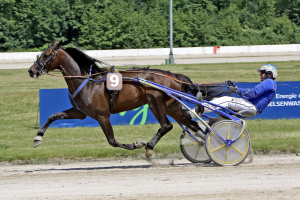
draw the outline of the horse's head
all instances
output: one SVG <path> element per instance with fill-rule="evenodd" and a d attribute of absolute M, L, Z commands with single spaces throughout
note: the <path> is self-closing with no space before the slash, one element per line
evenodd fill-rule
<path fill-rule="evenodd" d="M 34 78 L 38 78 L 40 75 L 44 75 L 43 74 L 58 68 L 59 65 L 58 64 L 55 60 L 57 53 L 57 52 L 60 47 L 60 41 L 56 43 L 49 46 L 42 54 L 38 55 L 37 54 L 37 59 L 32 66 L 28 70 L 30 77 Z"/>

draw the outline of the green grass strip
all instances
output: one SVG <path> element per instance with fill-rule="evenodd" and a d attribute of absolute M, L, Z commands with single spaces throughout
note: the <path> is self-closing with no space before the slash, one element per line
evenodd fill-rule
<path fill-rule="evenodd" d="M 36 135 L 37 131 L 36 127 L 40 125 L 37 119 L 39 100 L 39 89 L 66 88 L 66 84 L 63 78 L 51 77 L 46 75 L 35 79 L 30 78 L 26 69 L 11 69 L 13 70 L 0 69 L 0 161 L 28 160 L 33 162 L 36 161 L 46 161 L 57 158 L 72 159 L 84 158 L 89 157 L 94 159 L 113 158 L 139 158 L 139 155 L 145 153 L 145 149 L 131 151 L 118 148 L 114 148 L 109 145 L 100 127 L 92 128 L 83 128 L 83 127 L 59 129 L 55 128 L 51 128 L 47 130 L 43 138 L 44 142 L 40 147 L 33 149 L 33 139 Z M 291 153 L 300 152 L 300 119 L 280 120 L 248 120 L 247 129 L 250 135 L 253 149 L 255 153 Z M 232 63 L 228 64 L 208 64 L 153 66 L 153 68 L 159 68 L 165 70 L 170 70 L 175 73 L 182 73 L 188 76 L 195 82 L 207 83 L 210 82 L 223 82 L 228 79 L 241 82 L 259 82 L 260 78 L 256 70 L 265 63 Z M 138 138 L 148 142 L 156 133 L 159 128 L 159 124 L 146 124 L 148 125 L 124 126 L 113 126 L 116 140 L 121 143 L 134 143 Z M 156 157 L 162 158 L 173 156 L 182 157 L 179 145 L 179 140 L 182 130 L 178 125 L 174 124 L 174 129 L 165 136 L 161 140 L 155 148 Z M 299 81 L 300 67 L 299 62 L 293 61 L 291 62 L 272 62 L 278 69 L 279 73 L 277 81 Z"/>

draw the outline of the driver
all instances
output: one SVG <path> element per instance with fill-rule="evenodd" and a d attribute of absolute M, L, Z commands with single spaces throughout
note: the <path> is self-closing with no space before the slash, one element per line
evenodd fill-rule
<path fill-rule="evenodd" d="M 258 114 L 262 113 L 275 96 L 276 92 L 277 85 L 275 80 L 277 77 L 277 69 L 274 65 L 270 64 L 264 64 L 261 68 L 257 70 L 260 74 L 261 79 L 261 83 L 250 89 L 244 88 L 239 88 L 235 86 L 228 86 L 229 93 L 237 93 L 241 98 L 232 97 L 228 96 L 217 97 L 209 101 L 213 103 L 227 108 L 236 112 L 243 110 L 251 110 Z M 211 112 L 212 110 L 205 107 L 204 109 L 204 113 Z M 188 112 L 193 119 L 197 118 L 192 112 Z M 203 99 L 197 95 L 197 99 L 201 101 Z M 201 110 L 197 104 L 195 110 Z M 214 107 L 217 109 L 222 109 L 219 107 Z M 198 113 L 201 114 L 203 113 Z"/>

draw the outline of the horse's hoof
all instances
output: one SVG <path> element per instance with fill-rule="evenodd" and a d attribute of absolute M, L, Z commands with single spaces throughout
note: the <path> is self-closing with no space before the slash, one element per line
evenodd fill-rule
<path fill-rule="evenodd" d="M 136 141 L 136 142 L 135 146 L 139 149 L 144 148 L 142 147 L 146 146 L 146 143 L 143 141 L 140 140 Z"/>
<path fill-rule="evenodd" d="M 42 138 L 41 136 L 36 136 L 34 139 L 34 143 L 33 148 L 35 148 L 42 144 L 43 143 Z"/>
<path fill-rule="evenodd" d="M 145 155 L 146 155 L 147 160 L 148 159 L 152 159 L 153 158 L 155 154 L 153 150 L 147 150 Z"/>

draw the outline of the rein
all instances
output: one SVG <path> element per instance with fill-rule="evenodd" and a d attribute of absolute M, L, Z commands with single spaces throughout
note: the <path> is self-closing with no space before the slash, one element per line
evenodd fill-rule
<path fill-rule="evenodd" d="M 61 78 L 87 78 L 101 74 L 106 73 L 108 72 L 98 72 L 100 73 L 86 75 L 78 76 L 64 76 L 56 75 L 48 73 L 44 73 L 47 75 Z"/>
<path fill-rule="evenodd" d="M 56 77 L 67 78 L 87 78 L 101 74 L 106 73 L 108 72 L 106 71 L 107 72 L 102 72 L 94 74 L 85 75 L 79 76 L 64 76 L 56 75 L 48 73 L 44 73 L 47 75 Z M 147 72 L 147 73 L 163 76 L 171 79 L 177 82 L 187 84 L 191 84 L 193 83 L 189 83 L 182 81 L 179 80 L 170 76 L 169 76 L 162 74 L 154 72 Z M 129 72 L 138 73 L 142 73 L 142 71 L 118 71 L 121 72 L 127 72 L 131 73 Z"/>
<path fill-rule="evenodd" d="M 47 75 L 56 77 L 69 78 L 86 78 L 87 80 L 85 82 L 88 80 L 92 80 L 91 81 L 100 83 L 103 82 L 106 77 L 105 78 L 98 81 L 95 80 L 90 78 L 91 77 L 101 74 L 107 73 L 109 71 L 97 73 L 93 74 L 91 74 L 91 68 L 90 71 L 89 75 L 75 76 L 65 76 L 55 75 L 48 73 L 44 73 Z M 197 84 L 198 87 L 198 91 L 200 91 L 200 86 L 201 84 L 204 88 L 206 94 L 205 97 L 207 96 L 206 85 L 213 86 L 212 83 L 204 84 L 203 82 L 202 84 L 198 83 L 188 83 L 166 75 L 154 72 L 146 72 L 149 73 L 166 77 L 171 79 L 177 82 L 187 84 Z M 118 72 L 127 72 L 140 73 L 143 71 L 120 71 Z M 215 86 L 220 86 L 218 85 L 217 85 Z M 74 97 L 75 98 L 76 94 Z M 124 80 L 126 80 L 125 78 Z M 92 69 L 92 66 L 91 67 Z"/>
<path fill-rule="evenodd" d="M 169 76 L 162 74 L 154 72 L 147 72 L 147 73 L 163 76 L 169 78 L 176 81 L 177 82 L 187 84 L 192 84 L 190 83 L 189 83 L 182 81 L 179 80 L 170 76 Z M 119 71 L 122 72 L 130 72 L 128 73 L 132 72 L 137 73 L 141 73 L 141 71 Z"/>

